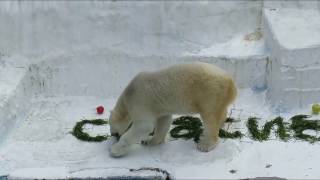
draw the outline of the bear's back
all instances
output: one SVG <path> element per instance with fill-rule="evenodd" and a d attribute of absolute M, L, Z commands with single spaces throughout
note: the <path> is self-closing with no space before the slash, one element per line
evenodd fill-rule
<path fill-rule="evenodd" d="M 189 63 L 176 65 L 154 72 L 147 72 L 139 73 L 132 81 L 127 89 L 130 90 L 130 95 L 134 92 L 132 102 L 140 102 L 160 111 L 164 111 L 180 113 L 195 111 L 199 111 L 195 107 L 204 101 L 213 101 L 220 96 L 224 96 L 223 92 L 227 90 L 229 83 L 225 83 L 230 80 L 230 76 L 223 70 L 213 65 L 206 63 L 202 63 Z"/>

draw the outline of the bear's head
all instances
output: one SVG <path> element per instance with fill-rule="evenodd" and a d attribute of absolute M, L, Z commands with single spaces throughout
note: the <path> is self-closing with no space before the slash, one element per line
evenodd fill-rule
<path fill-rule="evenodd" d="M 118 140 L 130 127 L 130 123 L 128 115 L 124 116 L 120 114 L 115 111 L 111 111 L 110 113 L 109 120 L 110 130 L 111 136 L 115 136 Z"/>

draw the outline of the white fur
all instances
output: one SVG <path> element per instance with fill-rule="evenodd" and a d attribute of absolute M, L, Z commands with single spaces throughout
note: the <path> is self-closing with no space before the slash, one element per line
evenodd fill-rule
<path fill-rule="evenodd" d="M 218 141 L 218 137 L 219 129 L 225 120 L 228 105 L 235 99 L 237 91 L 234 83 L 231 77 L 223 70 L 213 65 L 205 63 L 190 63 L 177 65 L 161 70 L 154 72 L 143 72 L 134 77 L 118 99 L 117 103 L 110 116 L 110 121 L 111 133 L 119 133 L 121 136 L 120 141 L 111 146 L 111 156 L 118 157 L 124 155 L 128 152 L 131 144 L 144 140 L 142 144 L 153 145 L 163 143 L 172 121 L 172 114 L 200 113 L 202 119 L 204 123 L 204 131 L 197 146 L 198 150 L 207 152 L 214 148 Z M 154 134 L 151 139 L 147 137 L 154 129 Z M 132 122 L 132 127 L 128 128 Z"/>

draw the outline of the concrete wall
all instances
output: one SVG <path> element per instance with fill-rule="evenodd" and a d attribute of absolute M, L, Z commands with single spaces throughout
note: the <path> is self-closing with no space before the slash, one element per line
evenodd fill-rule
<path fill-rule="evenodd" d="M 269 89 L 274 101 L 278 101 L 277 83 L 266 83 L 267 67 L 271 67 L 270 75 L 276 79 L 280 74 L 280 65 L 275 68 L 276 62 L 275 54 L 281 48 L 266 27 L 261 26 L 262 8 L 279 9 L 289 8 L 304 9 L 315 9 L 320 10 L 320 1 L 261 1 L 257 0 L 199 1 L 90 1 L 0 1 L 0 57 L 19 54 L 26 57 L 33 63 L 26 82 L 33 93 L 45 93 L 49 95 L 91 95 L 112 96 L 119 93 L 125 84 L 131 79 L 133 75 L 142 70 L 156 69 L 175 63 L 187 61 L 203 61 L 217 64 L 232 74 L 235 78 L 240 88 L 251 88 L 261 90 Z M 204 57 L 197 53 L 204 49 L 216 48 L 217 44 L 231 41 L 235 37 L 239 37 L 242 43 L 243 37 L 254 32 L 260 32 L 259 28 L 263 28 L 264 36 L 271 53 L 271 57 L 268 62 L 268 52 L 258 57 L 232 57 L 224 56 L 218 57 L 212 56 Z M 293 57 L 300 63 L 305 63 L 293 53 L 288 51 L 288 57 Z M 236 49 L 242 52 L 242 48 L 236 47 L 246 43 L 233 44 Z M 102 85 L 100 79 L 108 81 L 108 85 Z M 93 69 L 97 72 L 93 75 L 88 75 Z M 312 59 L 317 62 L 317 57 Z M 289 60 L 289 64 L 294 62 Z M 304 54 L 312 54 L 308 52 Z"/>
<path fill-rule="evenodd" d="M 225 42 L 236 34 L 242 34 L 253 32 L 260 24 L 262 1 L 256 1 L 175 1 L 90 1 L 0 1 L 0 20 L 1 24 L 0 33 L 0 53 L 5 54 L 13 54 L 40 55 L 57 51 L 67 51 L 71 49 L 82 47 L 99 48 L 105 48 L 128 53 L 141 55 L 160 54 L 180 54 L 187 51 L 196 51 L 218 42 Z"/>

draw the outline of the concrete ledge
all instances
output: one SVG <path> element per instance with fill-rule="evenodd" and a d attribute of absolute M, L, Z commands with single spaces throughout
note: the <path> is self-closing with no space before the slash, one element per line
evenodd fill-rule
<path fill-rule="evenodd" d="M 17 180 L 22 179 L 20 180 L 42 179 L 44 176 L 47 179 L 62 179 L 60 180 L 66 179 L 83 180 L 88 179 L 111 180 L 136 180 L 140 179 L 145 180 L 151 179 L 160 180 L 171 180 L 175 178 L 165 170 L 157 168 L 140 168 L 135 170 L 124 168 L 119 167 L 115 168 L 98 168 L 100 167 L 89 169 L 91 168 L 74 171 L 70 171 L 70 169 L 66 167 L 49 167 L 47 168 L 32 168 L 18 169 L 12 172 L 7 176 L 2 176 L 4 180 Z"/>
<path fill-rule="evenodd" d="M 242 180 L 287 180 L 285 178 L 273 177 L 255 177 L 257 178 L 253 178 L 241 179 Z"/>

